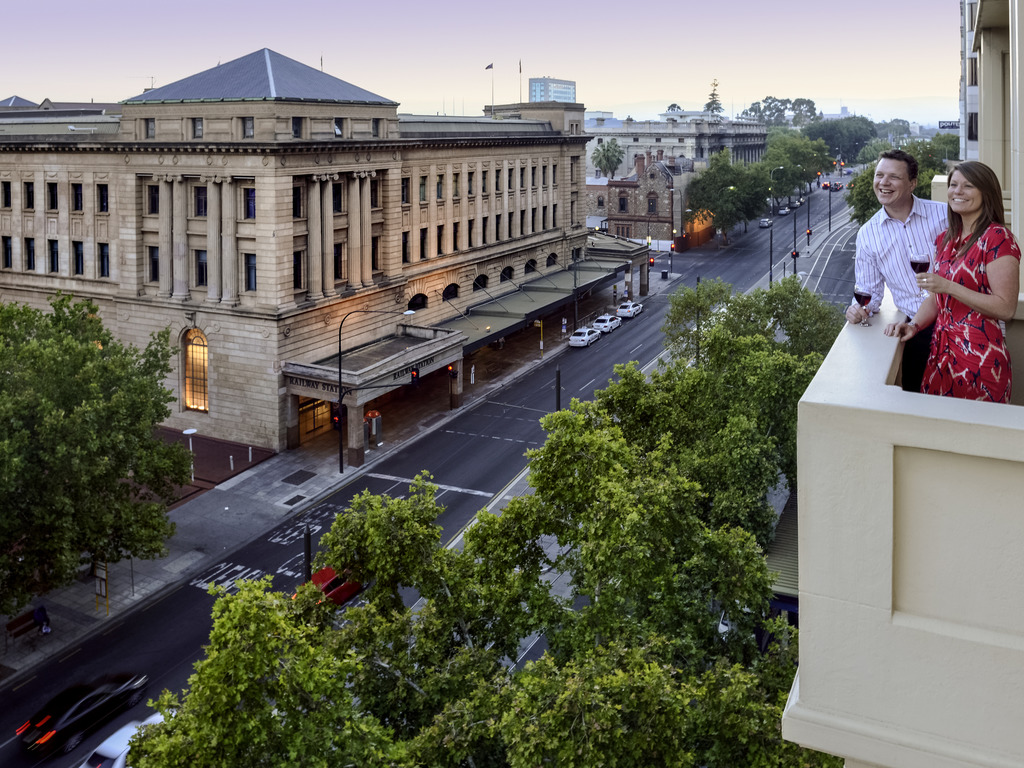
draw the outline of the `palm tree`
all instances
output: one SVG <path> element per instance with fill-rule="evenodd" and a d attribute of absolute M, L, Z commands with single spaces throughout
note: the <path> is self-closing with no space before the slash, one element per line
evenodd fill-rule
<path fill-rule="evenodd" d="M 614 178 L 614 174 L 623 161 L 625 154 L 624 149 L 618 145 L 617 140 L 613 138 L 598 146 L 593 153 L 591 158 L 596 168 L 604 173 L 610 178 Z"/>

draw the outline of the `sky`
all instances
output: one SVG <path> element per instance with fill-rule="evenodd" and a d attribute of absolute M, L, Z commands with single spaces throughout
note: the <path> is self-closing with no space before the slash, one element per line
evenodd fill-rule
<path fill-rule="evenodd" d="M 577 81 L 577 101 L 620 118 L 655 119 L 671 103 L 699 111 L 708 100 L 714 79 L 727 116 L 765 98 L 809 98 L 827 115 L 844 108 L 878 122 L 899 118 L 928 125 L 957 118 L 960 63 L 960 0 L 787 0 L 775 4 L 759 0 L 648 0 L 637 5 L 600 0 L 584 4 L 543 0 L 519 0 L 513 3 L 319 0 L 303 0 L 286 10 L 280 0 L 180 0 L 174 5 L 118 0 L 98 4 L 67 0 L 15 4 L 4 9 L 5 66 L 0 70 L 0 99 L 15 95 L 30 100 L 117 102 L 266 47 L 397 102 L 401 113 L 481 116 L 484 106 L 528 100 L 528 78 L 545 76 Z"/>

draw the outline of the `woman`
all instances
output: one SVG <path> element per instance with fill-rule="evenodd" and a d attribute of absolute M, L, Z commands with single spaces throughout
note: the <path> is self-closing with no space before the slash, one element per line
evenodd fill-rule
<path fill-rule="evenodd" d="M 1020 252 L 1014 237 L 1005 226 L 1001 188 L 995 173 L 981 162 L 968 161 L 958 165 L 950 176 L 948 191 L 948 230 L 936 239 L 937 250 L 933 272 L 916 275 L 918 285 L 929 293 L 912 321 L 888 325 L 884 332 L 904 341 L 913 337 L 919 329 L 935 323 L 930 353 L 924 375 L 921 391 L 925 393 L 1005 403 L 1009 402 L 1011 387 L 1011 368 L 1003 333 L 1003 321 L 1013 318 L 1017 306 Z"/>

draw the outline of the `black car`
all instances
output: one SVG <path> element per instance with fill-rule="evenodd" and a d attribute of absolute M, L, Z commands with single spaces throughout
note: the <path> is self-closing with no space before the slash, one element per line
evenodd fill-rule
<path fill-rule="evenodd" d="M 16 730 L 16 735 L 21 737 L 23 747 L 33 753 L 48 754 L 62 748 L 66 754 L 78 746 L 87 732 L 112 718 L 123 709 L 134 706 L 143 700 L 148 682 L 147 675 L 117 674 L 104 677 L 87 684 L 75 685 L 61 692 Z"/>

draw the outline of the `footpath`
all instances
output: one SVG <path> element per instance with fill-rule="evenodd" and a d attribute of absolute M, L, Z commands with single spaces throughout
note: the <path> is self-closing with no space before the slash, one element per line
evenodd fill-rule
<path fill-rule="evenodd" d="M 36 599 L 19 614 L 31 613 L 36 606 L 45 605 L 53 632 L 41 636 L 34 628 L 14 638 L 5 635 L 4 653 L 0 658 L 0 684 L 15 687 L 49 659 L 62 656 L 89 636 L 107 630 L 122 618 L 226 558 L 227 554 L 315 504 L 341 486 L 385 462 L 394 450 L 457 418 L 509 382 L 528 372 L 532 366 L 565 352 L 571 325 L 565 334 L 546 334 L 543 353 L 531 328 L 508 337 L 501 349 L 483 348 L 466 360 L 474 367 L 474 383 L 465 382 L 462 408 L 447 411 L 448 380 L 444 371 L 425 377 L 418 388 L 388 402 L 383 445 L 370 450 L 362 467 L 345 467 L 344 475 L 338 472 L 338 434 L 331 431 L 282 454 L 227 442 L 199 434 L 174 436 L 184 442 L 190 441 L 194 457 L 194 480 L 168 514 L 177 527 L 165 557 L 154 560 L 128 560 L 108 565 L 103 578 L 86 571 L 78 582 Z M 604 311 L 615 311 L 611 288 L 580 302 L 580 324 L 587 324 Z M 674 273 L 663 279 L 660 267 L 651 272 L 648 296 L 674 290 L 681 275 Z M 524 491 L 526 481 L 520 476 L 491 503 L 500 507 L 511 496 Z M 561 311 L 544 323 L 548 328 L 560 323 Z M 633 286 L 640 287 L 639 275 L 634 273 Z M 18 617 L 3 616 L 4 625 Z"/>

